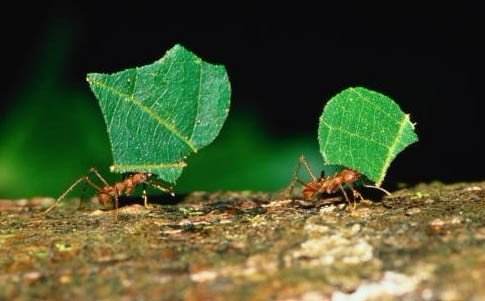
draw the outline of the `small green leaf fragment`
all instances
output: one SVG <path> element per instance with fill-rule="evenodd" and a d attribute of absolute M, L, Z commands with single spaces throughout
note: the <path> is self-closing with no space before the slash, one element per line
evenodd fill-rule
<path fill-rule="evenodd" d="M 229 80 L 224 66 L 206 63 L 180 45 L 176 45 L 160 59 L 150 65 L 134 68 L 111 74 L 89 73 L 86 78 L 98 100 L 104 117 L 112 149 L 114 163 L 110 169 L 116 173 L 135 172 L 150 172 L 156 174 L 163 180 L 169 183 L 175 183 L 186 165 L 185 161 L 188 156 L 211 143 L 218 135 L 227 117 L 229 111 L 231 90 Z"/>
<path fill-rule="evenodd" d="M 390 98 L 377 92 L 360 87 L 346 89 L 332 98 L 326 105 L 320 118 L 319 132 L 318 134 L 321 153 L 326 164 L 335 164 L 351 168 L 361 173 L 380 186 L 393 159 L 410 144 L 419 140 L 414 130 L 414 125 L 410 120 L 409 115 L 402 112 L 398 105 Z"/>

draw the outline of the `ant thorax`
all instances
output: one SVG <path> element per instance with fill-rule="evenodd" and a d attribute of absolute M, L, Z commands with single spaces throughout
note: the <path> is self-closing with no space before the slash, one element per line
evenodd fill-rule
<path fill-rule="evenodd" d="M 102 205 L 106 205 L 111 202 L 117 197 L 124 195 L 129 195 L 134 191 L 135 187 L 141 184 L 146 183 L 151 176 L 151 174 L 143 173 L 135 173 L 127 176 L 122 181 L 118 182 L 113 185 L 106 185 L 102 187 L 98 193 L 98 200 Z"/>
<path fill-rule="evenodd" d="M 349 168 L 345 168 L 341 170 L 334 175 L 326 177 L 323 174 L 319 179 L 315 176 L 303 155 L 300 158 L 294 173 L 293 179 L 288 188 L 288 192 L 291 197 L 296 182 L 303 186 L 303 190 L 302 191 L 304 200 L 313 200 L 320 195 L 325 194 L 333 194 L 340 190 L 348 204 L 351 203 L 345 190 L 349 189 L 352 193 L 354 197 L 354 205 L 356 198 L 363 199 L 362 195 L 353 188 L 353 184 L 362 179 L 363 175 L 357 171 Z M 304 167 L 308 174 L 312 179 L 311 181 L 307 182 L 302 181 L 298 176 L 299 171 L 301 167 Z M 388 191 L 380 187 L 375 186 L 362 183 L 363 187 L 378 189 L 388 195 L 391 195 Z"/>

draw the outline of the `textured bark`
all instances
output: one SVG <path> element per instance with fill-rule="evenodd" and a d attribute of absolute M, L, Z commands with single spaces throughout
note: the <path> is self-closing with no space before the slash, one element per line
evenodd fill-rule
<path fill-rule="evenodd" d="M 324 300 L 351 297 L 355 300 L 377 299 L 446 300 L 485 299 L 485 288 L 482 284 L 485 277 L 485 182 L 448 185 L 438 183 L 418 186 L 394 192 L 392 196 L 376 201 L 363 201 L 353 210 L 346 209 L 339 196 L 314 202 L 292 201 L 267 194 L 250 192 L 196 193 L 180 198 L 175 204 L 163 205 L 163 198 L 148 210 L 136 203 L 120 208 L 118 221 L 114 220 L 113 211 L 93 208 L 92 202 L 79 209 L 76 201 L 55 210 L 47 216 L 40 214 L 53 200 L 47 199 L 0 201 L 0 300 L 50 299 L 95 300 L 107 299 L 142 300 Z"/>

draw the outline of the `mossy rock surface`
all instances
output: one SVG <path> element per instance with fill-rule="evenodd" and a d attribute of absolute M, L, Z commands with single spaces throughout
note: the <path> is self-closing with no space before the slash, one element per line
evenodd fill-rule
<path fill-rule="evenodd" d="M 112 211 L 101 211 L 90 206 L 61 208 L 44 217 L 41 213 L 52 201 L 48 199 L 0 200 L 0 300 L 299 300 L 415 300 L 481 300 L 485 298 L 485 182 L 444 185 L 439 183 L 422 185 L 394 192 L 392 196 L 376 201 L 364 201 L 351 211 L 344 209 L 338 195 L 316 202 L 291 201 L 264 193 L 245 192 L 193 193 L 169 205 L 153 204 L 150 210 L 133 203 L 120 208 L 117 223 Z"/>

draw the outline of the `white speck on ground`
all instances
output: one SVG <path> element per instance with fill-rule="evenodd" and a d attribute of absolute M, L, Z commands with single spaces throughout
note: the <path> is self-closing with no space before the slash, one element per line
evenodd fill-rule
<path fill-rule="evenodd" d="M 481 191 L 482 189 L 481 187 L 477 186 L 470 186 L 472 187 L 468 187 L 463 190 L 467 192 L 476 191 Z"/>
<path fill-rule="evenodd" d="M 379 282 L 370 282 L 366 281 L 361 284 L 354 292 L 349 294 L 338 291 L 333 294 L 331 300 L 334 301 L 363 301 L 371 299 L 376 300 L 387 297 L 399 297 L 411 292 L 414 291 L 419 281 L 418 280 L 396 272 L 391 271 L 387 271 Z"/>
<path fill-rule="evenodd" d="M 309 291 L 311 292 L 307 292 L 302 296 L 301 301 L 324 301 L 326 300 L 322 294 L 318 292 L 314 291 Z"/>
<path fill-rule="evenodd" d="M 308 232 L 315 234 L 320 233 L 320 237 L 307 240 L 301 244 L 299 248 L 292 253 L 292 257 L 296 259 L 305 258 L 305 263 L 311 266 L 322 265 L 331 265 L 336 262 L 340 262 L 346 264 L 357 264 L 369 261 L 373 259 L 373 248 L 366 240 L 354 236 L 360 231 L 360 226 L 352 227 L 349 232 L 351 237 L 347 237 L 341 233 L 327 233 L 331 232 L 327 226 L 317 225 L 306 225 L 305 228 Z"/>
<path fill-rule="evenodd" d="M 191 280 L 195 282 L 205 282 L 214 280 L 217 276 L 217 273 L 213 271 L 199 271 L 201 272 L 194 273 L 190 275 Z"/>

